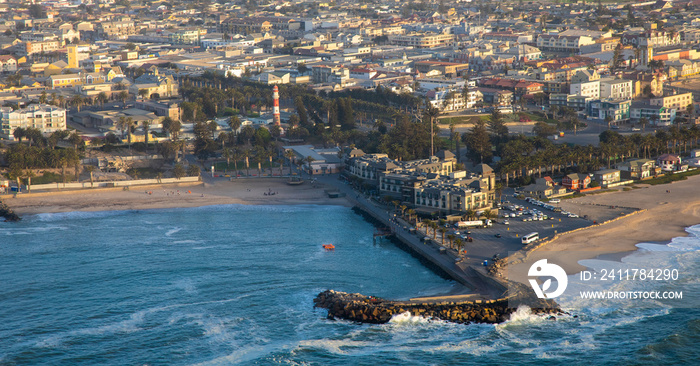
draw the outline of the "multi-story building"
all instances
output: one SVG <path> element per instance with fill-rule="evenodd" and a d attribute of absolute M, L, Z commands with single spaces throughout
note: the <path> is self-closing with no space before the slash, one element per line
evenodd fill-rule
<path fill-rule="evenodd" d="M 391 160 L 384 154 L 365 154 L 360 150 L 353 150 L 346 161 L 345 174 L 376 187 L 380 196 L 394 198 L 411 205 L 417 211 L 426 213 L 450 214 L 455 213 L 462 214 L 469 210 L 476 210 L 490 208 L 495 200 L 495 176 L 491 168 L 483 164 L 473 168 L 471 174 L 464 171 L 453 172 L 455 160 L 453 153 L 442 151 L 428 159 L 405 162 Z"/>
<path fill-rule="evenodd" d="M 449 77 L 453 77 L 458 76 L 462 70 L 469 70 L 469 64 L 463 63 L 440 62 L 436 61 L 416 61 L 414 64 L 415 69 L 420 72 L 426 74 L 432 71 L 436 70 L 442 74 Z"/>
<path fill-rule="evenodd" d="M 600 98 L 600 82 L 596 80 L 596 81 L 573 83 L 570 86 L 570 94 L 581 96 L 589 97 L 597 99 Z"/>
<path fill-rule="evenodd" d="M 650 105 L 654 106 L 658 106 L 668 108 L 673 108 L 677 110 L 686 110 L 687 106 L 693 103 L 693 93 L 684 93 L 682 94 L 677 94 L 663 97 L 659 97 L 650 99 Z"/>
<path fill-rule="evenodd" d="M 171 43 L 176 44 L 200 44 L 201 37 L 206 34 L 206 31 L 201 29 L 184 29 L 182 30 L 177 30 L 170 34 L 168 37 Z"/>
<path fill-rule="evenodd" d="M 12 110 L 12 108 L 6 107 L 0 108 L 0 137 L 5 139 L 14 140 L 13 132 L 18 128 L 35 128 L 45 134 L 49 134 L 59 130 L 66 130 L 66 110 L 55 106 L 39 104 L 41 105 L 32 105 L 23 109 Z"/>
<path fill-rule="evenodd" d="M 301 31 L 310 30 L 311 25 L 306 22 L 287 17 L 232 17 L 223 20 L 218 25 L 216 30 L 220 33 L 239 34 L 248 35 L 254 33 L 266 33 L 272 30 L 283 31 Z"/>
<path fill-rule="evenodd" d="M 95 31 L 98 37 L 102 39 L 126 39 L 128 36 L 136 34 L 135 26 L 133 21 L 115 21 L 111 22 L 101 22 L 97 23 L 95 27 Z"/>
<path fill-rule="evenodd" d="M 334 66 L 318 65 L 312 67 L 312 79 L 314 83 L 337 83 L 342 84 L 349 79 L 350 75 L 349 69 L 339 66 Z"/>
<path fill-rule="evenodd" d="M 624 45 L 639 46 L 643 45 L 655 47 L 664 47 L 678 45 L 681 43 L 681 34 L 677 32 L 668 32 L 661 30 L 652 29 L 641 33 L 624 34 L 621 39 L 621 43 Z"/>
<path fill-rule="evenodd" d="M 646 118 L 650 125 L 659 126 L 670 126 L 675 119 L 677 111 L 675 108 L 668 108 L 661 106 L 656 106 L 652 105 L 647 102 L 635 102 L 631 104 L 630 113 L 630 119 L 637 122 L 642 118 Z"/>
<path fill-rule="evenodd" d="M 615 124 L 625 122 L 630 119 L 630 114 L 631 100 L 627 99 L 620 99 L 616 100 L 612 99 L 605 99 L 601 100 L 595 100 L 590 102 L 588 106 L 588 112 L 587 114 L 593 118 L 604 120 L 608 117 L 612 118 L 611 122 Z"/>
<path fill-rule="evenodd" d="M 582 46 L 586 45 L 595 44 L 594 40 L 588 36 L 582 36 L 578 35 L 574 36 L 570 36 L 555 34 L 545 34 L 538 36 L 536 47 L 544 51 L 568 52 L 578 54 Z"/>
<path fill-rule="evenodd" d="M 56 51 L 61 47 L 61 42 L 57 40 L 51 40 L 47 41 L 38 41 L 36 42 L 28 41 L 24 43 L 24 50 L 27 56 L 32 55 L 38 53 L 48 53 Z"/>
<path fill-rule="evenodd" d="M 393 35 L 389 36 L 389 42 L 394 45 L 421 48 L 429 48 L 451 46 L 454 41 L 454 35 L 450 34 L 422 33 L 411 33 L 413 34 L 401 35 Z"/>
<path fill-rule="evenodd" d="M 633 98 L 633 84 L 631 80 L 610 78 L 604 78 L 600 80 L 600 98 L 623 99 L 629 99 Z"/>

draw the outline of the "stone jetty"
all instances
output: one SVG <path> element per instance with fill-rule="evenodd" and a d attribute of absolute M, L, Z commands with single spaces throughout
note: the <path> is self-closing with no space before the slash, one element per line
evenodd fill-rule
<path fill-rule="evenodd" d="M 356 293 L 352 294 L 330 290 L 322 291 L 314 300 L 315 307 L 328 309 L 328 318 L 333 319 L 337 318 L 364 323 L 380 324 L 386 323 L 395 315 L 407 312 L 414 316 L 420 316 L 430 319 L 438 319 L 458 323 L 500 323 L 509 319 L 511 313 L 515 312 L 512 299 L 505 299 L 481 301 L 457 302 L 412 302 L 392 301 Z M 556 303 L 550 301 L 527 299 L 536 307 L 531 307 L 531 311 L 536 314 L 548 314 L 555 315 L 562 314 Z"/>
<path fill-rule="evenodd" d="M 18 215 L 10 208 L 7 205 L 0 201 L 0 217 L 2 217 L 7 221 L 13 222 L 16 221 L 20 221 L 21 217 Z"/>

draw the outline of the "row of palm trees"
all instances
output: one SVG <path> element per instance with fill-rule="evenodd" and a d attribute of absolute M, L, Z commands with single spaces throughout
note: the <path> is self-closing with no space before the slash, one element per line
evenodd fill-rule
<path fill-rule="evenodd" d="M 62 95 L 55 93 L 48 95 L 44 90 L 39 97 L 39 102 L 42 104 L 49 104 L 65 108 L 68 106 L 73 106 L 79 111 L 84 105 L 98 105 L 102 106 L 110 100 L 110 97 L 105 92 L 101 92 L 94 97 L 87 97 L 79 95 L 75 95 L 67 99 Z M 122 90 L 117 93 L 112 94 L 111 98 L 118 100 L 125 104 L 129 98 L 129 94 L 126 90 Z"/>
<path fill-rule="evenodd" d="M 410 223 L 425 229 L 426 236 L 430 236 L 430 230 L 432 230 L 432 236 L 435 241 L 439 232 L 441 236 L 441 245 L 445 247 L 445 238 L 449 243 L 449 248 L 458 250 L 460 254 L 466 254 L 464 247 L 465 244 L 463 239 L 453 234 L 448 234 L 447 221 L 444 219 L 433 220 L 429 219 L 424 219 L 418 224 L 418 216 L 415 210 L 396 200 L 391 201 L 389 197 L 387 198 L 399 214 Z M 474 220 L 478 218 L 482 218 L 492 220 L 496 218 L 496 213 L 489 209 L 478 212 L 472 209 L 465 211 L 461 218 L 463 220 Z"/>
<path fill-rule="evenodd" d="M 289 171 L 291 175 L 293 164 L 299 167 L 305 163 L 310 164 L 314 161 L 313 157 L 307 157 L 302 160 L 297 160 L 296 155 L 291 149 L 287 149 L 280 157 L 276 152 L 276 147 L 272 146 L 268 148 L 260 146 L 249 147 L 247 146 L 234 146 L 232 147 L 224 147 L 222 151 L 222 158 L 226 160 L 226 167 L 225 172 L 227 172 L 233 161 L 234 170 L 238 175 L 239 169 L 238 163 L 243 161 L 246 171 L 246 176 L 251 176 L 250 171 L 251 162 L 257 166 L 258 176 L 263 174 L 262 164 L 268 161 L 269 175 L 273 176 L 273 167 L 276 165 L 279 171 L 279 175 L 282 176 L 285 162 L 288 164 Z"/>
<path fill-rule="evenodd" d="M 625 136 L 613 131 L 607 131 L 601 134 L 601 142 L 599 146 L 581 145 L 570 146 L 565 144 L 555 145 L 546 139 L 536 138 L 516 138 L 506 143 L 501 149 L 501 160 L 498 165 L 501 176 L 506 182 L 506 187 L 511 179 L 535 174 L 541 177 L 543 173 L 556 174 L 569 168 L 582 173 L 596 170 L 604 166 L 609 168 L 614 164 L 623 161 L 628 158 L 640 158 L 649 159 L 664 153 L 684 154 L 693 147 L 698 145 L 700 138 L 700 128 L 695 125 L 690 127 L 673 125 L 667 130 L 659 130 L 654 134 L 643 135 L 639 133 Z"/>

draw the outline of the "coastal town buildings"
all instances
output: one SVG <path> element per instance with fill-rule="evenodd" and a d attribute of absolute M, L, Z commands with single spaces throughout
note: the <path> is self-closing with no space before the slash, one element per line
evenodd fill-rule
<path fill-rule="evenodd" d="M 484 164 L 475 167 L 468 172 L 454 170 L 456 160 L 453 153 L 442 151 L 428 159 L 409 161 L 396 161 L 383 154 L 366 154 L 356 149 L 346 156 L 345 173 L 375 188 L 381 197 L 392 197 L 409 204 L 421 213 L 457 214 L 472 210 L 492 208 L 495 198 L 495 175 L 490 167 Z"/>
<path fill-rule="evenodd" d="M 66 110 L 57 106 L 41 105 L 32 105 L 26 108 L 14 110 L 9 107 L 0 107 L 0 137 L 9 140 L 15 140 L 13 133 L 18 128 L 34 128 L 47 135 L 53 132 L 66 129 Z"/>

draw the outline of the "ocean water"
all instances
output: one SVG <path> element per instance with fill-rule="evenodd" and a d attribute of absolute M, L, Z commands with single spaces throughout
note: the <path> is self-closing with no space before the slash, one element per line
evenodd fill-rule
<path fill-rule="evenodd" d="M 388 242 L 372 243 L 373 227 L 347 208 L 336 206 L 255 206 L 225 205 L 183 209 L 67 213 L 30 216 L 18 224 L 0 223 L 0 365 L 368 365 L 537 364 L 696 365 L 700 359 L 700 310 L 695 306 L 700 286 L 700 251 L 699 228 L 690 228 L 691 237 L 676 239 L 669 245 L 640 244 L 640 250 L 622 261 L 651 261 L 680 268 L 683 279 L 672 284 L 650 283 L 651 289 L 669 286 L 688 294 L 684 302 L 661 302 L 655 306 L 631 308 L 607 304 L 598 307 L 574 298 L 562 298 L 562 305 L 573 314 L 550 319 L 531 315 L 527 309 L 519 309 L 509 322 L 497 325 L 461 325 L 402 315 L 383 325 L 367 325 L 326 319 L 326 310 L 313 308 L 313 298 L 322 290 L 331 289 L 397 299 L 450 292 L 459 286 L 427 269 L 415 258 Z M 327 253 L 320 246 L 332 242 L 337 250 Z M 571 276 L 571 288 L 585 285 Z M 614 265 L 593 260 L 591 267 Z M 640 286 L 623 283 L 617 286 Z"/>

